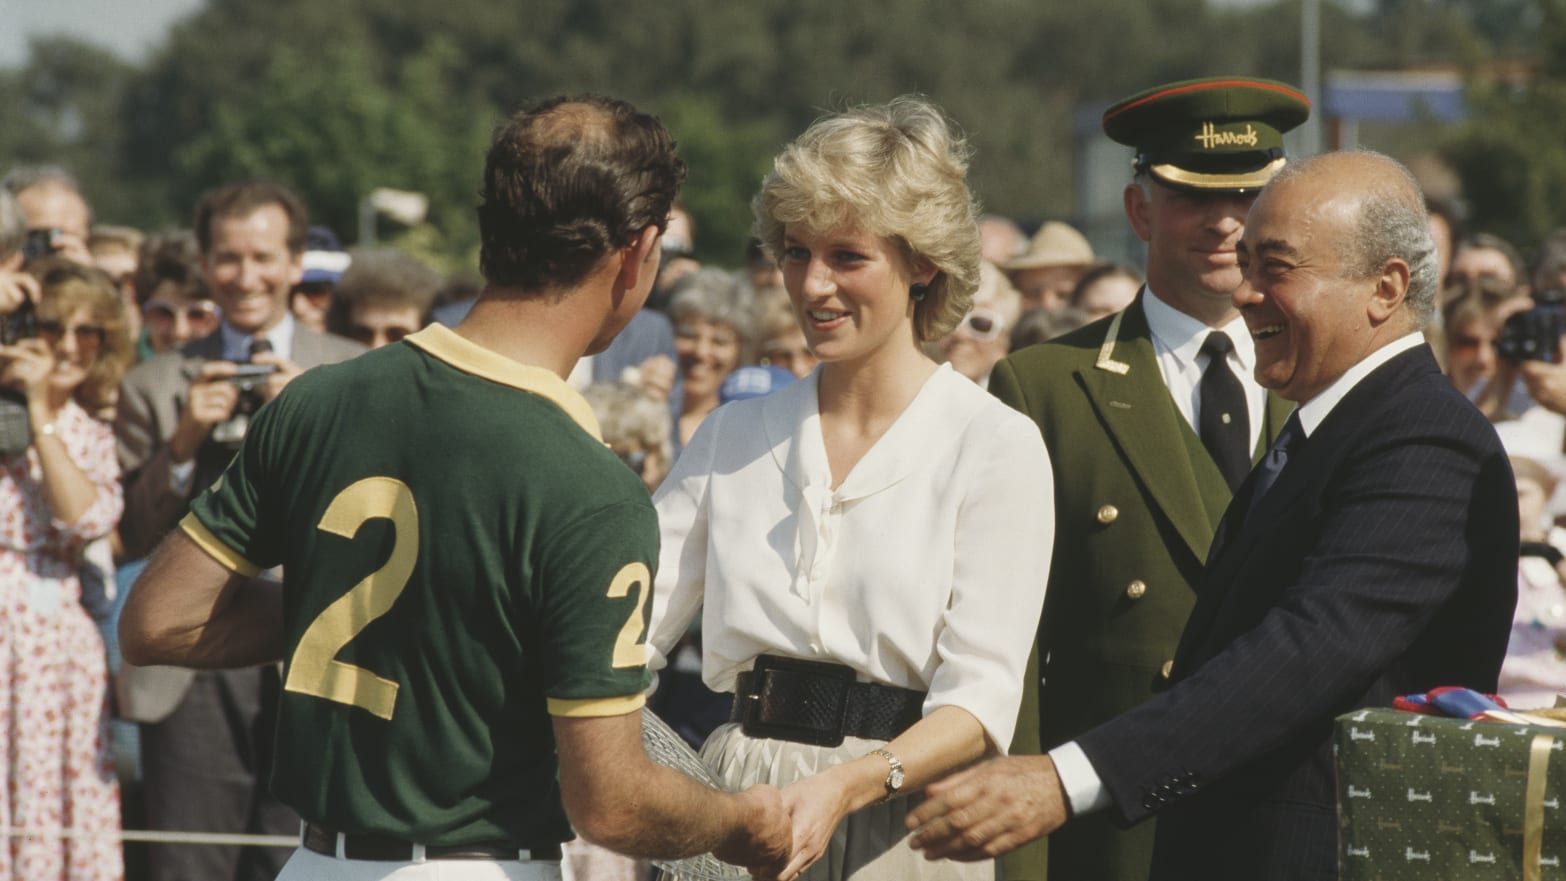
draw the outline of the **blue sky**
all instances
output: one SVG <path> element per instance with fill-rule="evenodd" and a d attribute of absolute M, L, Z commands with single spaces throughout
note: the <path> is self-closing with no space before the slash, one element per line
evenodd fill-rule
<path fill-rule="evenodd" d="M 172 23 L 203 5 L 204 0 L 0 0 L 0 68 L 14 68 L 26 64 L 28 38 L 35 35 L 66 34 L 103 46 L 126 60 L 138 61 L 145 57 L 146 52 L 160 42 Z"/>

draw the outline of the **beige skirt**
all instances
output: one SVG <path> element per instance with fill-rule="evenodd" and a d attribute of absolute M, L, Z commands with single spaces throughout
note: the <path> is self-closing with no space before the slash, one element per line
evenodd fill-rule
<path fill-rule="evenodd" d="M 963 863 L 948 861 L 931 862 L 909 847 L 904 815 L 922 800 L 921 794 L 911 794 L 888 802 L 873 804 L 845 817 L 834 832 L 825 854 L 800 877 L 803 881 L 995 881 L 994 861 Z M 780 740 L 749 738 L 741 732 L 739 724 L 731 723 L 718 727 L 704 744 L 700 755 L 726 788 L 737 790 L 762 782 L 780 787 L 855 758 L 884 745 L 886 741 L 849 737 L 838 747 L 822 747 Z"/>

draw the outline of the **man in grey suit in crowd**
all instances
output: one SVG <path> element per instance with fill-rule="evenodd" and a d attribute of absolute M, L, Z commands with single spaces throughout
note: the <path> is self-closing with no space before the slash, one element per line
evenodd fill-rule
<path fill-rule="evenodd" d="M 271 182 L 244 182 L 209 190 L 198 203 L 194 222 L 205 276 L 224 318 L 217 332 L 134 367 L 122 383 L 116 426 L 127 504 L 120 531 L 127 559 L 140 559 L 183 517 L 190 499 L 222 472 L 242 439 L 250 411 L 275 397 L 290 380 L 312 366 L 346 360 L 364 350 L 358 344 L 296 325 L 288 309 L 289 291 L 299 281 L 307 225 L 304 206 L 290 190 Z M 277 675 L 271 667 L 236 670 L 198 672 L 174 668 L 129 668 L 118 687 L 124 717 L 145 723 L 141 737 L 148 825 L 159 830 L 297 835 L 298 817 L 267 794 L 267 780 Z M 153 881 L 273 879 L 288 850 L 204 845 L 154 844 L 149 848 L 149 873 Z"/>

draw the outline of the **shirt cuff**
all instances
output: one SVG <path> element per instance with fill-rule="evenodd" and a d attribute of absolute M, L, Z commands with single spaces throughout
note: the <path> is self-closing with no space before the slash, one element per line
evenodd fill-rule
<path fill-rule="evenodd" d="M 169 469 L 170 483 L 170 489 L 177 494 L 182 496 L 188 494 L 195 471 L 195 459 L 184 463 L 170 463 Z"/>
<path fill-rule="evenodd" d="M 1051 750 L 1048 754 L 1055 766 L 1057 775 L 1066 794 L 1073 817 L 1080 816 L 1109 807 L 1112 802 L 1110 795 L 1084 752 L 1073 740 Z"/>

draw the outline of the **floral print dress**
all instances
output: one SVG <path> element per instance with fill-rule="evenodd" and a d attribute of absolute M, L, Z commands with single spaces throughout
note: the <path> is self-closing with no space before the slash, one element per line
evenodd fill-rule
<path fill-rule="evenodd" d="M 5 762 L 0 779 L 0 828 L 8 831 L 0 843 L 0 879 L 88 881 L 123 878 L 119 797 L 108 737 L 108 677 L 103 639 L 82 605 L 78 572 L 85 544 L 112 531 L 123 510 L 112 429 L 71 402 L 61 410 L 55 426 L 70 455 L 98 489 L 94 501 L 77 523 L 65 524 L 50 516 L 37 451 L 30 447 L 23 456 L 0 456 L 0 754 Z"/>

